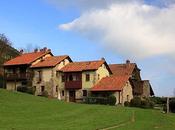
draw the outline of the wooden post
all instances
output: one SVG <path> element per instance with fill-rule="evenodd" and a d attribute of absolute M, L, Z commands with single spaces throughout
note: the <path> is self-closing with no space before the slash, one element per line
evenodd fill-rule
<path fill-rule="evenodd" d="M 167 97 L 167 113 L 169 113 L 169 97 Z"/>

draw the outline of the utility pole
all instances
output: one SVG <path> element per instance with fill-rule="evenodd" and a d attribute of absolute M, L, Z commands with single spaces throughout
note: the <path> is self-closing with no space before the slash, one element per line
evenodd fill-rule
<path fill-rule="evenodd" d="M 167 113 L 169 113 L 169 97 L 167 97 Z"/>

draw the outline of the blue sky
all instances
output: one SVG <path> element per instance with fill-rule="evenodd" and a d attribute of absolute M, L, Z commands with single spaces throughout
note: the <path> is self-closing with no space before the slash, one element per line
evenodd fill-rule
<path fill-rule="evenodd" d="M 7 35 L 12 42 L 14 47 L 18 49 L 28 47 L 29 45 L 35 47 L 47 47 L 51 49 L 55 55 L 69 54 L 74 61 L 87 60 L 97 60 L 104 56 L 108 63 L 120 63 L 125 62 L 126 59 L 131 59 L 132 62 L 136 62 L 141 70 L 141 72 L 143 79 L 150 79 L 156 95 L 162 96 L 173 95 L 174 86 L 175 72 L 171 70 L 175 59 L 172 54 L 174 47 L 170 41 L 172 40 L 169 33 L 173 30 L 167 30 L 173 26 L 174 27 L 172 20 L 167 16 L 171 15 L 172 8 L 169 9 L 169 5 L 174 5 L 174 0 L 168 0 L 168 2 L 164 0 L 156 0 L 153 2 L 150 0 L 144 1 L 136 1 L 137 4 L 129 2 L 118 3 L 114 0 L 109 0 L 109 2 L 102 0 L 99 4 L 99 0 L 95 0 L 90 2 L 86 0 L 84 2 L 77 0 L 77 3 L 67 0 L 62 1 L 52 0 L 5 0 L 1 1 L 0 16 L 0 33 Z M 157 36 L 150 35 L 146 40 L 149 44 L 139 44 L 140 42 L 145 41 L 141 33 L 145 34 L 154 32 L 147 29 L 149 27 L 154 27 L 159 28 L 157 21 L 161 21 L 161 19 L 163 24 L 170 23 L 168 29 L 162 28 L 157 32 L 168 35 L 163 39 L 157 39 Z M 110 18 L 111 15 L 116 16 L 115 10 L 125 10 L 130 9 L 132 18 L 136 17 L 137 21 L 131 21 L 131 27 L 125 20 L 127 28 L 117 19 Z M 107 17 L 109 14 L 109 21 L 105 21 L 103 14 L 99 16 L 99 11 L 103 12 Z M 142 24 L 138 28 L 136 23 L 143 23 L 147 26 L 141 30 Z M 128 35 L 127 27 L 131 30 L 133 25 L 136 29 Z M 134 37 L 129 37 L 132 33 L 139 36 L 139 42 Z M 125 32 L 113 30 L 117 27 L 118 29 L 122 27 Z M 167 42 L 166 46 L 172 46 L 169 48 L 165 47 L 164 43 L 158 43 L 161 41 Z M 157 42 L 158 48 L 152 45 L 156 40 Z M 167 17 L 167 21 L 162 20 L 162 16 Z M 162 12 L 165 7 L 168 11 L 166 13 Z M 115 33 L 119 35 L 115 39 L 113 36 Z M 94 20 L 92 16 L 96 17 L 94 23 L 90 21 Z M 116 24 L 112 26 L 113 22 L 111 24 L 110 20 L 115 22 Z M 152 19 L 154 15 L 156 15 L 156 19 Z M 125 34 L 126 38 L 120 38 Z M 129 42 L 125 39 L 131 39 Z M 119 16 L 121 16 L 126 14 L 120 14 Z M 174 19 L 174 15 L 170 17 Z M 148 23 L 145 19 L 149 19 Z M 139 11 L 139 18 L 137 15 Z M 119 24 L 122 26 L 115 26 Z M 138 7 L 138 10 L 134 9 Z M 133 44 L 129 44 L 130 41 Z M 154 42 L 150 43 L 150 41 Z"/>

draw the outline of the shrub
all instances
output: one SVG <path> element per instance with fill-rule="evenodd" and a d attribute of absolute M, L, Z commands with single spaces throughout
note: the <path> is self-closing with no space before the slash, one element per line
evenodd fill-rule
<path fill-rule="evenodd" d="M 27 87 L 23 86 L 18 86 L 17 89 L 17 91 L 21 92 L 25 92 L 26 93 L 27 91 Z"/>
<path fill-rule="evenodd" d="M 170 111 L 174 113 L 175 113 L 175 99 L 171 99 L 169 105 Z"/>
<path fill-rule="evenodd" d="M 145 98 L 141 99 L 140 97 L 135 97 L 131 100 L 130 105 L 131 107 L 135 107 L 146 108 L 153 108 L 154 106 L 154 102 L 149 99 L 150 98 Z"/>
<path fill-rule="evenodd" d="M 113 95 L 112 95 L 108 97 L 108 104 L 111 105 L 115 105 L 116 103 L 116 97 Z"/>
<path fill-rule="evenodd" d="M 141 98 L 139 97 L 134 97 L 130 102 L 130 106 L 133 107 L 141 107 Z"/>
<path fill-rule="evenodd" d="M 110 105 L 115 105 L 116 101 L 116 100 L 115 96 L 112 96 L 112 95 L 108 97 L 87 97 L 84 99 L 84 103 L 89 104 L 97 104 Z"/>
<path fill-rule="evenodd" d="M 128 107 L 129 105 L 130 107 L 130 102 L 126 101 L 124 102 L 124 106 Z"/>

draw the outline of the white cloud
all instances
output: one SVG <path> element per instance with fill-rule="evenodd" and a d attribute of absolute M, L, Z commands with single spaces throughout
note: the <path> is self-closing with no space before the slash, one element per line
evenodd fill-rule
<path fill-rule="evenodd" d="M 132 58 L 141 58 L 159 55 L 175 54 L 175 22 L 174 23 L 175 17 L 175 6 L 173 5 L 166 8 L 160 8 L 155 6 L 149 5 L 142 3 L 136 2 L 132 3 L 128 2 L 126 3 L 118 3 L 112 4 L 107 8 L 94 9 L 89 11 L 84 12 L 80 17 L 68 23 L 63 24 L 58 26 L 61 29 L 66 30 L 70 30 L 79 33 L 85 37 L 89 38 L 103 44 L 104 46 L 109 48 L 117 53 Z"/>

